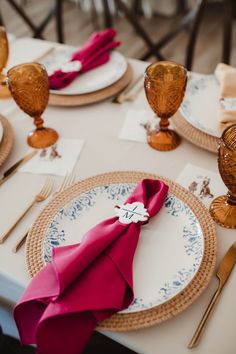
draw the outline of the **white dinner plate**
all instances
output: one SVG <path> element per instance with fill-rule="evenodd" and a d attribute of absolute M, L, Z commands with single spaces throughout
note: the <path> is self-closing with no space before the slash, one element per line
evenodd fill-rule
<path fill-rule="evenodd" d="M 113 84 L 121 78 L 124 74 L 127 68 L 127 61 L 123 55 L 116 51 L 112 51 L 108 62 L 98 67 L 80 75 L 68 86 L 60 90 L 50 90 L 51 93 L 59 95 L 76 95 L 90 93 L 107 87 Z M 60 49 L 54 48 L 56 49 L 52 53 L 42 60 L 42 64 L 46 67 L 48 74 L 51 75 L 55 70 L 68 61 L 71 55 L 75 50 L 74 48 Z"/>
<path fill-rule="evenodd" d="M 189 206 L 175 196 L 169 193 L 160 212 L 150 220 L 148 224 L 142 227 L 138 245 L 134 260 L 134 289 L 135 297 L 133 303 L 123 313 L 132 313 L 152 308 L 169 300 L 181 292 L 192 280 L 197 273 L 201 263 L 204 252 L 204 235 L 200 224 L 196 216 Z M 50 262 L 52 248 L 58 246 L 79 243 L 87 230 L 103 220 L 115 215 L 114 206 L 125 201 L 135 187 L 136 183 L 116 183 L 103 185 L 94 188 L 73 198 L 58 211 L 51 220 L 44 234 L 43 247 L 43 255 L 44 263 Z"/>
<path fill-rule="evenodd" d="M 0 122 L 0 143 L 1 143 L 3 136 L 3 127 L 1 121 Z"/>
<path fill-rule="evenodd" d="M 185 96 L 180 108 L 180 111 L 183 117 L 193 126 L 203 132 L 216 137 L 220 137 L 222 132 L 220 130 L 218 124 L 217 116 L 217 112 L 219 105 L 219 85 L 217 80 L 214 75 L 205 75 L 201 74 L 191 73 L 188 81 Z"/>

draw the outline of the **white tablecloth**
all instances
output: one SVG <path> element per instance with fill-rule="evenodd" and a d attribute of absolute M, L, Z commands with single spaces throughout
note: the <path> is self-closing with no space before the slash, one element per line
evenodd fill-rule
<path fill-rule="evenodd" d="M 56 128 L 60 135 L 66 138 L 77 138 L 85 140 L 85 144 L 76 167 L 77 177 L 81 179 L 104 172 L 120 170 L 136 170 L 155 173 L 175 180 L 186 164 L 191 163 L 217 172 L 217 156 L 201 149 L 183 140 L 181 144 L 176 150 L 169 152 L 159 152 L 152 149 L 146 144 L 121 140 L 117 139 L 125 117 L 126 111 L 130 108 L 148 108 L 143 91 L 134 103 L 127 102 L 121 105 L 112 104 L 110 100 L 90 106 L 73 108 L 48 107 L 44 114 L 46 125 Z M 187 345 L 218 283 L 214 277 L 206 290 L 189 308 L 177 316 L 161 324 L 145 329 L 125 333 L 105 332 L 106 335 L 139 353 L 150 354 L 188 354 Z M 236 302 L 236 271 L 234 270 L 226 286 L 219 303 L 208 325 L 206 332 L 199 345 L 193 352 L 197 354 L 235 354 Z M 23 247 L 16 255 L 11 250 L 16 241 L 32 223 L 39 211 L 46 204 L 41 204 L 27 215 L 5 243 L 0 246 L 0 298 L 10 304 L 16 302 L 29 281 L 26 269 Z M 18 173 L 0 188 L 0 234 L 4 232 L 39 188 L 46 177 L 37 175 Z M 19 110 L 11 100 L 0 101 L 0 113 L 5 115 L 13 125 L 15 137 L 13 150 L 7 161 L 0 169 L 0 174 L 26 153 L 28 148 L 26 142 L 26 135 L 32 128 L 32 119 Z M 235 241 L 236 235 L 235 230 L 228 230 L 217 226 L 218 250 L 218 261 L 222 258 L 228 247 Z M 143 72 L 147 64 L 136 60 L 130 60 L 135 76 Z M 1 300 L 3 310 L 0 314 L 0 322 L 6 329 L 3 301 Z M 37 41 L 37 46 L 42 45 L 46 42 Z"/>

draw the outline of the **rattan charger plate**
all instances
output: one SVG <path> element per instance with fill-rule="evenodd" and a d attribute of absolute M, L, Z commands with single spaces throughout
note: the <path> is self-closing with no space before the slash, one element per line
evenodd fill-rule
<path fill-rule="evenodd" d="M 174 122 L 175 129 L 179 134 L 180 135 L 195 145 L 208 151 L 215 153 L 217 153 L 218 150 L 219 138 L 215 137 L 204 132 L 198 129 L 193 126 L 188 122 L 178 113 L 172 119 L 173 124 Z"/>
<path fill-rule="evenodd" d="M 215 227 L 213 222 L 207 210 L 197 198 L 178 184 L 165 178 L 152 174 L 140 172 L 132 172 L 125 171 L 121 172 L 115 172 L 107 173 L 88 178 L 79 182 L 58 194 L 42 212 L 33 225 L 27 238 L 26 249 L 26 261 L 29 274 L 32 278 L 44 265 L 43 256 L 43 243 L 45 233 L 52 219 L 58 211 L 61 208 L 77 196 L 96 187 L 110 183 L 137 183 L 144 178 L 158 178 L 169 184 L 170 192 L 187 204 L 194 212 L 201 226 L 204 236 L 204 254 L 201 264 L 197 273 L 191 282 L 179 293 L 168 301 L 155 307 L 137 312 L 124 314 L 116 314 L 99 324 L 99 329 L 114 331 L 125 331 L 138 329 L 148 327 L 168 319 L 176 315 L 185 309 L 200 295 L 211 279 L 215 265 L 216 259 L 216 248 L 217 250 Z"/>
<path fill-rule="evenodd" d="M 126 71 L 122 77 L 117 81 L 113 84 L 103 89 L 95 91 L 90 93 L 74 95 L 58 95 L 50 93 L 49 104 L 59 106 L 65 106 L 70 107 L 77 106 L 81 106 L 90 104 L 105 100 L 117 94 L 127 86 L 130 82 L 132 78 L 132 69 L 130 64 L 128 63 Z"/>
<path fill-rule="evenodd" d="M 0 115 L 0 121 L 3 127 L 3 135 L 2 139 L 0 143 L 0 166 L 2 165 L 8 156 L 12 148 L 14 138 L 13 129 L 11 125 L 7 119 L 4 116 Z"/>

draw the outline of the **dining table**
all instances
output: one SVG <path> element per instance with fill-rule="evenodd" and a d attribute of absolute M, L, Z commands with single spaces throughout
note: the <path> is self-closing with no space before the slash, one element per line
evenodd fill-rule
<path fill-rule="evenodd" d="M 77 182 L 96 175 L 115 171 L 138 171 L 162 176 L 175 181 L 188 163 L 218 173 L 217 154 L 201 148 L 182 138 L 181 143 L 175 150 L 163 152 L 152 149 L 147 143 L 119 139 L 119 134 L 122 128 L 128 110 L 132 109 L 139 110 L 150 109 L 143 89 L 133 102 L 113 103 L 111 98 L 89 105 L 68 107 L 48 105 L 44 113 L 45 126 L 54 127 L 62 138 L 83 140 L 84 144 L 74 169 Z M 205 332 L 198 346 L 193 349 L 188 349 L 188 344 L 217 286 L 217 277 L 213 275 L 208 285 L 196 300 L 183 311 L 167 320 L 152 326 L 136 330 L 116 331 L 98 330 L 104 335 L 140 354 L 188 354 L 192 352 L 198 354 L 235 354 L 236 302 L 235 296 L 236 290 L 236 270 L 233 270 Z M 24 234 L 32 224 L 42 209 L 47 205 L 48 200 L 41 203 L 25 216 L 6 241 L 0 245 L 0 322 L 4 332 L 18 337 L 12 314 L 12 309 L 29 283 L 30 277 L 27 271 L 24 246 L 16 253 L 12 253 L 12 248 L 18 238 Z M 13 222 L 27 204 L 34 196 L 41 186 L 45 179 L 45 175 L 22 172 L 18 172 L 0 187 L 0 235 L 4 232 Z M 0 99 L 0 114 L 6 117 L 13 127 L 14 135 L 14 141 L 12 149 L 8 157 L 0 169 L 0 177 L 11 166 L 28 152 L 29 148 L 26 141 L 26 137 L 33 125 L 33 120 L 18 108 L 13 99 Z M 10 52 L 9 67 L 14 64 L 34 60 L 38 57 L 37 48 L 47 48 L 54 44 L 50 42 L 28 38 L 15 39 L 10 42 Z M 215 224 L 217 240 L 217 253 L 216 268 L 227 250 L 236 239 L 235 229 L 227 229 Z M 132 69 L 134 79 L 144 72 L 149 63 L 130 58 L 128 61 Z M 60 184 L 62 177 L 56 176 L 56 185 Z M 35 50 L 30 49 L 34 43 Z M 177 112 L 176 117 L 181 113 Z M 169 257 L 168 252 L 165 257 Z"/>

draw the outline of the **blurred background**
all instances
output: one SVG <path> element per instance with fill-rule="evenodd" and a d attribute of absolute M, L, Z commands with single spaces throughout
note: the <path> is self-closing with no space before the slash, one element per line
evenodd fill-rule
<path fill-rule="evenodd" d="M 154 61 L 158 59 L 164 59 L 173 60 L 183 64 L 193 71 L 204 73 L 212 73 L 217 63 L 223 61 L 236 66 L 236 0 L 230 0 L 39 0 L 0 0 L 0 7 L 1 21 L 5 26 L 8 32 L 18 37 L 32 36 L 49 40 L 63 42 L 70 45 L 77 46 L 81 45 L 93 31 L 100 30 L 112 26 L 117 30 L 118 38 L 122 43 L 120 51 L 128 57 Z"/>

